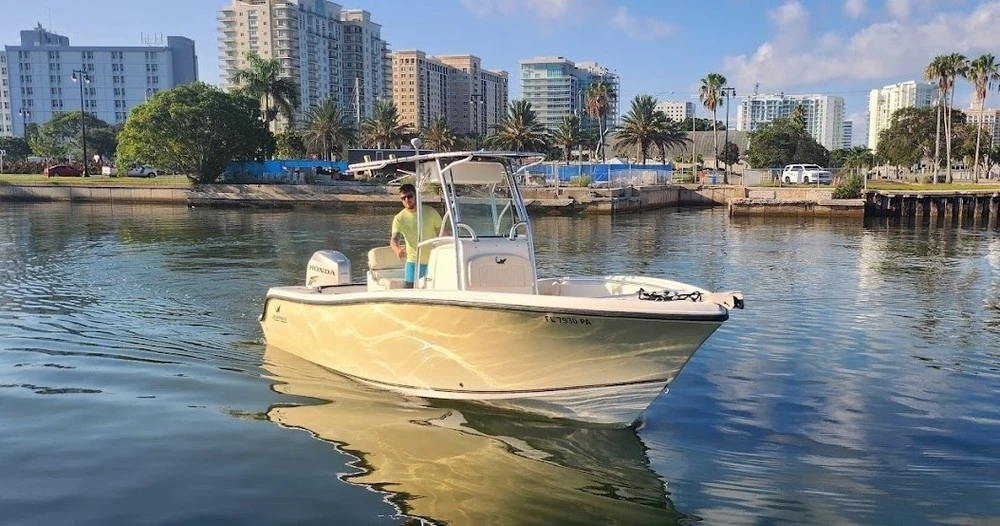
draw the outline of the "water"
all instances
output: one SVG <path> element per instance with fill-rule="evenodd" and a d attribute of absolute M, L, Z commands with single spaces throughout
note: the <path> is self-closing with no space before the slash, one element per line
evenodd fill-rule
<path fill-rule="evenodd" d="M 422 520 L 458 524 L 690 524 L 898 524 L 913 523 L 986 524 L 1000 521 L 1000 236 L 996 231 L 817 220 L 731 222 L 722 211 L 668 211 L 616 218 L 538 218 L 538 261 L 548 274 L 612 272 L 666 275 L 714 289 L 742 289 L 748 300 L 690 361 L 669 392 L 653 403 L 639 429 L 617 429 L 533 420 L 468 404 L 429 402 L 360 387 L 287 354 L 264 347 L 257 319 L 267 286 L 301 282 L 307 257 L 318 248 L 337 247 L 355 261 L 354 276 L 361 279 L 365 250 L 387 240 L 389 216 L 368 213 L 243 211 L 134 206 L 2 203 L 0 221 L 0 524 L 398 524 Z"/>

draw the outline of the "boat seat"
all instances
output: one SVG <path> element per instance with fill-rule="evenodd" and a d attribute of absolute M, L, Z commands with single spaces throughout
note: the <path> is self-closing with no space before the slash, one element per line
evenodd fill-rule
<path fill-rule="evenodd" d="M 405 261 L 400 260 L 389 246 L 372 248 L 368 253 L 368 268 L 367 279 L 369 290 L 401 289 L 406 287 L 405 278 Z"/>

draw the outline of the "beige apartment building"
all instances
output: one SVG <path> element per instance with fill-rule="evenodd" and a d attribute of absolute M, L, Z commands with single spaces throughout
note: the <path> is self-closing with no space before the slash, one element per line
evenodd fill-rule
<path fill-rule="evenodd" d="M 225 87 L 231 87 L 230 79 L 234 72 L 247 66 L 246 53 L 252 50 L 265 58 L 276 58 L 280 61 L 283 75 L 294 79 L 300 88 L 301 106 L 298 116 L 299 120 L 317 103 L 327 98 L 335 100 L 350 114 L 359 120 L 370 115 L 374 102 L 389 95 L 386 73 L 388 69 L 388 45 L 381 38 L 381 26 L 373 22 L 369 12 L 358 9 L 344 9 L 338 4 L 324 0 L 231 0 L 231 4 L 221 10 L 218 17 L 219 29 L 220 74 Z"/>
<path fill-rule="evenodd" d="M 977 100 L 972 103 L 972 108 L 961 110 L 966 116 L 968 124 L 976 125 L 977 124 L 989 131 L 991 138 L 991 145 L 995 145 L 1000 144 L 1000 109 L 994 108 L 984 108 L 983 101 Z"/>
<path fill-rule="evenodd" d="M 404 50 L 391 53 L 392 73 L 391 80 L 392 98 L 398 109 L 403 125 L 412 128 L 425 129 L 434 117 L 444 114 L 449 125 L 456 134 L 472 134 L 483 136 L 489 134 L 492 128 L 505 114 L 509 96 L 507 72 L 483 69 L 479 58 L 473 55 L 453 55 L 431 56 L 419 50 Z"/>

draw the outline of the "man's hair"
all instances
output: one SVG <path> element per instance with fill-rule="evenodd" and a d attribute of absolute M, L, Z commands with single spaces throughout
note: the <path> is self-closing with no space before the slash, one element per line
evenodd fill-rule
<path fill-rule="evenodd" d="M 415 188 L 413 184 L 412 184 L 407 183 L 400 186 L 399 192 L 402 196 L 402 194 L 411 193 L 415 194 L 416 193 Z"/>

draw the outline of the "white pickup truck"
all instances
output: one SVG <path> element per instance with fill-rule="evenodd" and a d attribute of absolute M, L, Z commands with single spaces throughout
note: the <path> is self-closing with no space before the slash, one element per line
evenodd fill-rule
<path fill-rule="evenodd" d="M 781 176 L 781 181 L 786 184 L 797 184 L 801 183 L 808 184 L 832 184 L 832 173 L 829 171 L 815 164 L 789 164 L 784 167 Z"/>
<path fill-rule="evenodd" d="M 126 175 L 133 177 L 148 177 L 153 178 L 157 176 L 158 174 L 157 170 L 153 168 L 145 166 L 131 166 Z M 109 176 L 117 174 L 117 169 L 111 166 L 102 166 L 102 175 L 107 175 Z"/>

